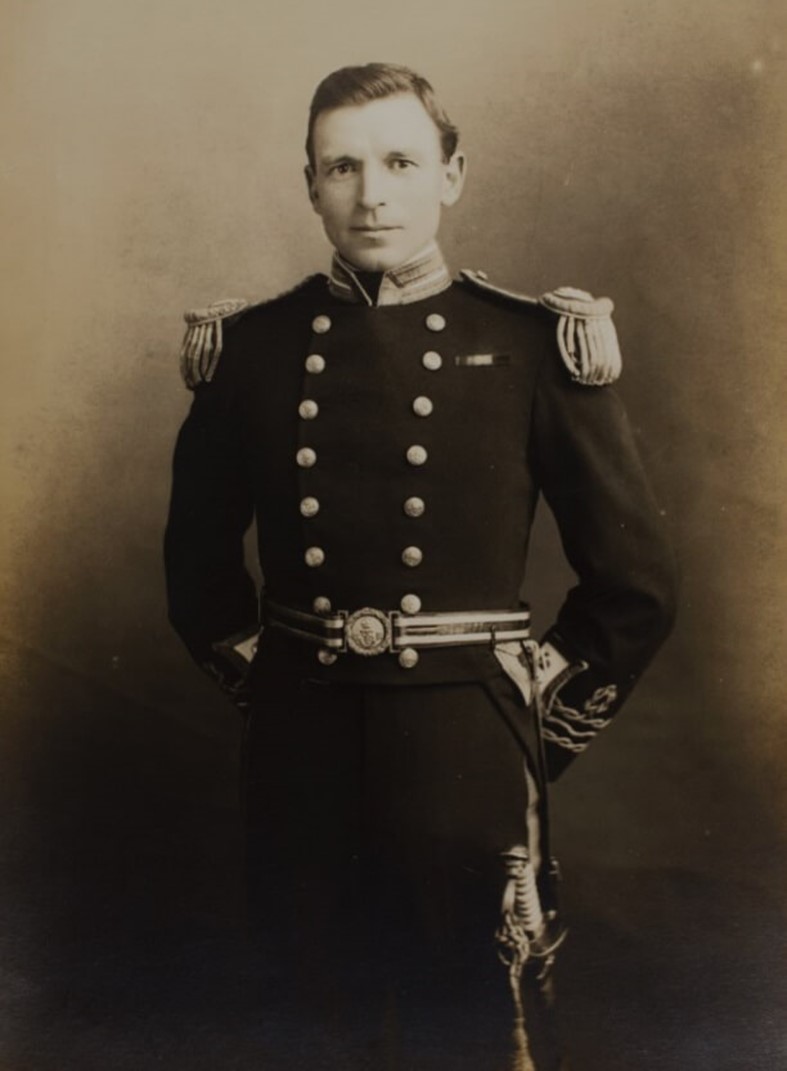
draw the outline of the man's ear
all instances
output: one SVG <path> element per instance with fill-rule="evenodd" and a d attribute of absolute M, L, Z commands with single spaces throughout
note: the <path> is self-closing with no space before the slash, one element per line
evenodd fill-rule
<path fill-rule="evenodd" d="M 464 185 L 466 173 L 466 158 L 463 152 L 457 151 L 444 167 L 443 184 L 443 190 L 441 200 L 442 205 L 447 207 L 456 203 L 460 198 Z"/>
<path fill-rule="evenodd" d="M 320 213 L 320 208 L 318 202 L 318 193 L 316 187 L 316 179 L 314 170 L 311 165 L 306 165 L 304 169 L 304 174 L 306 182 L 309 199 L 315 212 Z"/>

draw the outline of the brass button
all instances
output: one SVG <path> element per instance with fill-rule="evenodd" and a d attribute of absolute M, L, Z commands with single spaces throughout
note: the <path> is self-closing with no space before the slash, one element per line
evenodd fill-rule
<path fill-rule="evenodd" d="M 436 332 L 440 332 L 444 330 L 446 326 L 446 321 L 445 317 L 438 313 L 431 313 L 426 318 L 426 327 L 431 331 Z"/>
<path fill-rule="evenodd" d="M 325 562 L 325 552 L 320 546 L 311 546 L 305 551 L 304 558 L 306 565 L 310 567 L 319 567 Z"/>
<path fill-rule="evenodd" d="M 434 351 L 428 351 L 422 355 L 422 364 L 424 368 L 430 371 L 437 371 L 442 367 L 443 361 L 442 356 L 438 353 Z"/>
<path fill-rule="evenodd" d="M 410 669 L 415 667 L 419 660 L 419 654 L 417 650 L 408 647 L 403 649 L 398 656 L 398 660 L 401 667 L 405 669 Z"/>
<path fill-rule="evenodd" d="M 332 328 L 332 322 L 329 316 L 322 314 L 315 316 L 312 322 L 312 328 L 315 333 L 320 334 L 325 334 Z"/>
<path fill-rule="evenodd" d="M 327 614 L 331 612 L 332 607 L 331 600 L 324 596 L 318 596 L 313 600 L 312 607 L 314 612 L 318 614 Z"/>
<path fill-rule="evenodd" d="M 403 613 L 410 615 L 419 613 L 422 606 L 421 600 L 416 594 L 408 593 L 401 598 L 400 603 L 400 608 Z"/>
<path fill-rule="evenodd" d="M 415 518 L 421 517 L 425 511 L 426 506 L 424 500 L 417 496 L 413 496 L 405 500 L 403 507 L 404 512 L 408 517 Z"/>
<path fill-rule="evenodd" d="M 310 399 L 305 399 L 300 403 L 298 411 L 301 418 L 305 420 L 309 420 L 313 419 L 318 415 L 319 409 L 317 402 Z"/>
<path fill-rule="evenodd" d="M 319 374 L 323 372 L 326 366 L 325 358 L 319 354 L 311 354 L 306 357 L 305 364 L 306 371 L 312 374 Z"/>
<path fill-rule="evenodd" d="M 301 500 L 300 505 L 300 511 L 303 516 L 309 518 L 313 517 L 319 512 L 320 506 L 319 500 L 316 497 L 308 496 Z"/>
<path fill-rule="evenodd" d="M 304 447 L 299 449 L 296 455 L 296 461 L 298 466 L 302 468 L 310 468 L 316 463 L 317 457 L 316 453 L 312 448 Z"/>
<path fill-rule="evenodd" d="M 331 665 L 337 661 L 338 655 L 334 652 L 324 648 L 320 648 L 317 653 L 317 659 L 321 664 L 326 666 Z"/>
<path fill-rule="evenodd" d="M 407 449 L 406 456 L 408 463 L 414 466 L 419 466 L 424 465 L 428 457 L 428 454 L 425 448 L 419 444 L 414 444 Z"/>
<path fill-rule="evenodd" d="M 404 564 L 409 567 L 415 567 L 420 565 L 423 560 L 423 552 L 418 546 L 407 546 L 402 552 L 401 559 Z"/>
<path fill-rule="evenodd" d="M 414 412 L 417 416 L 426 417 L 432 414 L 434 407 L 433 402 L 427 396 L 419 396 L 414 399 L 412 406 Z"/>

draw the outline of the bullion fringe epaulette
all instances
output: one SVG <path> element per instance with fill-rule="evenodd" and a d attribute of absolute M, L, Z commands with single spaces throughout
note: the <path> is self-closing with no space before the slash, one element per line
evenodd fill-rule
<path fill-rule="evenodd" d="M 214 375 L 223 346 L 223 325 L 224 321 L 235 317 L 248 307 L 248 302 L 243 299 L 230 298 L 217 301 L 204 308 L 187 311 L 183 316 L 187 326 L 180 354 L 180 371 L 185 384 L 191 391 L 203 383 L 209 383 Z"/>
<path fill-rule="evenodd" d="M 591 386 L 603 386 L 614 382 L 621 375 L 622 361 L 616 332 L 611 317 L 614 307 L 612 300 L 605 297 L 595 298 L 588 292 L 570 287 L 562 287 L 535 298 L 499 287 L 489 282 L 485 272 L 462 270 L 461 276 L 480 289 L 529 306 L 541 306 L 558 316 L 557 341 L 561 357 L 572 379 L 578 383 Z"/>
<path fill-rule="evenodd" d="M 595 298 L 587 292 L 569 287 L 562 287 L 541 296 L 539 303 L 558 316 L 557 340 L 562 359 L 573 380 L 584 385 L 600 386 L 610 384 L 619 378 L 623 366 L 616 331 L 611 317 L 614 307 L 612 300 L 605 297 Z"/>

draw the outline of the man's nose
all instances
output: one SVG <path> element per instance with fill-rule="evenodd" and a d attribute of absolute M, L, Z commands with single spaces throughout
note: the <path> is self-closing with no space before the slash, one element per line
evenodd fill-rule
<path fill-rule="evenodd" d="M 358 204 L 365 209 L 373 209 L 385 205 L 387 198 L 387 176 L 382 168 L 371 166 L 366 166 L 362 170 L 358 187 Z"/>

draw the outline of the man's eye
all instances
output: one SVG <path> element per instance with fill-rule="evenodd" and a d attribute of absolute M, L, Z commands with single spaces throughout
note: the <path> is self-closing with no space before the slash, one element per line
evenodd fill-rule
<path fill-rule="evenodd" d="M 345 175 L 351 173 L 353 166 L 350 162 L 345 161 L 333 165 L 330 170 L 330 174 L 335 175 Z"/>
<path fill-rule="evenodd" d="M 414 161 L 404 158 L 398 158 L 393 160 L 391 165 L 393 169 L 403 171 L 408 170 L 416 166 Z"/>

